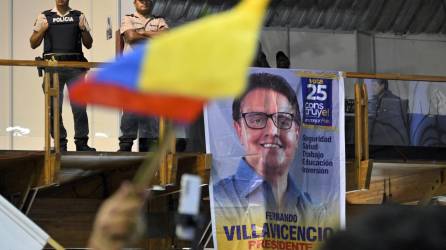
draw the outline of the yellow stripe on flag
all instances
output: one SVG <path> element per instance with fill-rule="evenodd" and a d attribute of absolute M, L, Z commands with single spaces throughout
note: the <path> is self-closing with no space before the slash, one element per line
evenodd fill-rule
<path fill-rule="evenodd" d="M 248 69 L 254 57 L 263 20 L 269 0 L 244 0 L 233 9 L 222 13 L 206 17 L 163 34 L 151 41 L 148 51 L 145 56 L 139 83 L 139 87 L 144 91 L 190 96 L 205 98 L 221 98 L 235 96 L 241 93 L 245 88 Z"/>

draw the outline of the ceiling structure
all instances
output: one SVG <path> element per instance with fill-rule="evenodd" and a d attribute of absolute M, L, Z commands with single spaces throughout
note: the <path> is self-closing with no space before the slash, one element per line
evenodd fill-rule
<path fill-rule="evenodd" d="M 267 15 L 265 27 L 279 27 L 298 28 L 321 29 L 337 31 L 358 31 L 374 33 L 413 34 L 446 34 L 446 0 L 272 0 Z M 169 22 L 175 25 L 194 20 L 203 16 L 228 9 L 239 1 L 233 0 L 154 0 L 153 14 L 167 18 Z"/>

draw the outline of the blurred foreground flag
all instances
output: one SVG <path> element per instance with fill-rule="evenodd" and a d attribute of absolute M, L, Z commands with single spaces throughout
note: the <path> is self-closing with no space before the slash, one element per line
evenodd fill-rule
<path fill-rule="evenodd" d="M 183 122 L 191 122 L 200 114 L 203 104 L 210 99 L 231 97 L 239 95 L 245 88 L 248 69 L 251 64 L 255 54 L 263 19 L 269 0 L 242 0 L 234 9 L 219 14 L 208 16 L 199 20 L 172 30 L 154 38 L 96 72 L 89 77 L 80 81 L 70 89 L 70 98 L 74 101 L 84 104 L 97 104 L 116 107 L 142 114 L 161 116 Z"/>
<path fill-rule="evenodd" d="M 0 219 L 1 223 L 0 232 L 0 249 L 11 250 L 9 249 L 20 250 L 39 250 L 43 249 L 47 242 L 51 241 L 49 235 L 45 232 L 19 210 L 10 203 L 2 196 L 0 194 Z"/>

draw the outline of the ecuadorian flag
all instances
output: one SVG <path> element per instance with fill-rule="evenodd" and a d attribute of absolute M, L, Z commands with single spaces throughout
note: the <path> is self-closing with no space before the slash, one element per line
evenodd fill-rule
<path fill-rule="evenodd" d="M 242 0 L 236 7 L 228 11 L 207 17 L 180 27 L 154 38 L 84 79 L 73 85 L 70 89 L 70 99 L 82 104 L 97 104 L 121 108 L 125 110 L 150 115 L 161 116 L 182 122 L 192 122 L 200 113 L 207 100 L 221 98 L 233 97 L 239 95 L 245 88 L 248 70 L 256 51 L 256 47 L 264 16 L 269 0 Z"/>

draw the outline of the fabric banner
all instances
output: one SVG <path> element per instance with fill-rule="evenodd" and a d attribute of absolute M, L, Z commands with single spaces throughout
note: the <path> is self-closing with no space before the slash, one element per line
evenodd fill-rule
<path fill-rule="evenodd" d="M 411 146 L 444 147 L 446 144 L 446 117 L 446 87 L 444 83 L 438 82 L 412 81 L 402 81 L 375 79 L 364 79 L 368 94 L 369 132 L 369 145 L 380 146 L 390 145 L 395 146 Z M 354 122 L 352 117 L 350 124 Z"/>
<path fill-rule="evenodd" d="M 205 111 L 207 151 L 212 154 L 213 162 L 211 173 L 210 196 L 214 242 L 215 249 L 314 249 L 338 228 L 344 226 L 345 216 L 345 162 L 344 127 L 344 81 L 341 72 L 329 72 L 263 68 L 251 68 L 248 87 L 244 94 L 237 99 L 224 100 L 210 103 Z"/>
<path fill-rule="evenodd" d="M 10 203 L 2 196 L 0 194 L 0 220 L 1 224 L 0 229 L 0 249 L 10 250 L 39 250 L 43 249 L 49 239 L 49 235 L 45 232 L 24 214 Z"/>

